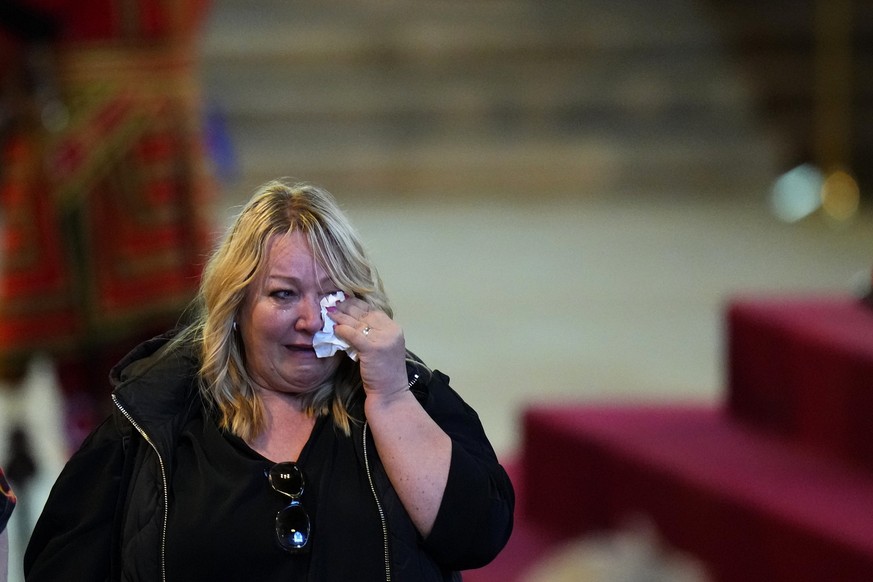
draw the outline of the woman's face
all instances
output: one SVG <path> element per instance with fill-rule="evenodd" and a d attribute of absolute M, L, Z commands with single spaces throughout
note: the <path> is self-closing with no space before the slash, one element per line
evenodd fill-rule
<path fill-rule="evenodd" d="M 315 389 L 332 377 L 339 364 L 340 353 L 328 358 L 317 358 L 312 345 L 314 334 L 323 327 L 319 302 L 324 296 L 337 290 L 335 285 L 322 266 L 316 262 L 306 239 L 301 233 L 295 231 L 288 235 L 276 235 L 268 241 L 266 262 L 262 273 L 249 287 L 243 304 L 239 321 L 240 332 L 243 340 L 248 372 L 261 388 L 291 394 L 301 394 Z"/>

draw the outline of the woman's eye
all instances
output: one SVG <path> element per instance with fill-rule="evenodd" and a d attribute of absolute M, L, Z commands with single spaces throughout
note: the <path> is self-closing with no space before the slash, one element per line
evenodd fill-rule
<path fill-rule="evenodd" d="M 292 290 L 284 289 L 278 289 L 280 290 L 275 290 L 270 293 L 271 297 L 281 300 L 287 300 L 292 299 L 296 296 L 296 292 Z"/>

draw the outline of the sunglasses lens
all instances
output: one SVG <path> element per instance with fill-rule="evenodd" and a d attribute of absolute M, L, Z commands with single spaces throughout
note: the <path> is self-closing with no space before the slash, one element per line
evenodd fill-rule
<path fill-rule="evenodd" d="M 304 487 L 304 480 L 302 471 L 293 461 L 275 464 L 270 470 L 268 476 L 270 484 L 273 489 L 292 498 L 290 504 L 276 514 L 275 527 L 278 542 L 283 548 L 292 553 L 307 551 L 310 534 L 310 519 L 298 498 L 302 495 Z"/>
<path fill-rule="evenodd" d="M 286 495 L 296 497 L 302 494 L 304 486 L 303 474 L 299 467 L 294 463 L 286 462 L 276 464 L 270 469 L 269 476 L 269 480 L 272 487 L 276 490 Z"/>
<path fill-rule="evenodd" d="M 300 503 L 295 500 L 277 514 L 275 524 L 277 537 L 281 546 L 285 549 L 292 552 L 304 550 L 308 542 L 310 534 L 310 521 L 308 516 Z"/>

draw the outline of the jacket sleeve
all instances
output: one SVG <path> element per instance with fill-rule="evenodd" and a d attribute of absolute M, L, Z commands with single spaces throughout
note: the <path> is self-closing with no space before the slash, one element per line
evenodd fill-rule
<path fill-rule="evenodd" d="M 52 581 L 66 579 L 74 572 L 77 580 L 100 581 L 108 579 L 113 550 L 113 524 L 124 463 L 122 440 L 114 419 L 110 418 L 96 429 L 69 460 L 56 481 L 33 531 L 24 556 L 24 571 L 27 582 Z"/>
<path fill-rule="evenodd" d="M 448 377 L 435 370 L 429 383 L 424 405 L 429 414 L 452 439 L 452 456 L 447 484 L 433 528 L 424 543 L 426 550 L 444 568 L 459 570 L 482 567 L 492 560 L 506 544 L 512 530 L 515 499 L 512 485 L 505 471 L 498 461 L 476 412 L 449 386 Z"/>

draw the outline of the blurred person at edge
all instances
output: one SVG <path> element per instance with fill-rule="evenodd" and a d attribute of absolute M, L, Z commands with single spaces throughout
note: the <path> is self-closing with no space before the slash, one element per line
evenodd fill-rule
<path fill-rule="evenodd" d="M 195 67 L 195 37 L 207 10 L 207 0 L 1 0 L 0 11 L 0 207 L 4 222 L 0 240 L 0 375 L 8 424 L 20 431 L 23 397 L 20 388 L 35 355 L 47 355 L 53 365 L 62 395 L 68 448 L 72 451 L 109 411 L 108 369 L 131 346 L 174 324 L 195 294 L 203 261 L 214 239 L 208 207 L 214 187 L 203 144 L 199 93 Z"/>
<path fill-rule="evenodd" d="M 7 481 L 2 469 L 0 467 L 0 582 L 6 582 L 8 578 L 8 531 L 6 527 L 16 503 L 16 498 Z"/>
<path fill-rule="evenodd" d="M 450 386 L 448 377 L 409 352 L 376 270 L 351 224 L 328 192 L 313 186 L 275 181 L 256 190 L 205 267 L 193 323 L 138 346 L 113 369 L 115 413 L 88 438 L 59 476 L 24 554 L 28 582 L 56 580 L 75 570 L 79 580 L 233 580 L 334 582 L 392 580 L 396 582 L 459 581 L 460 570 L 480 567 L 492 560 L 507 542 L 513 523 L 514 493 L 476 414 Z"/>

